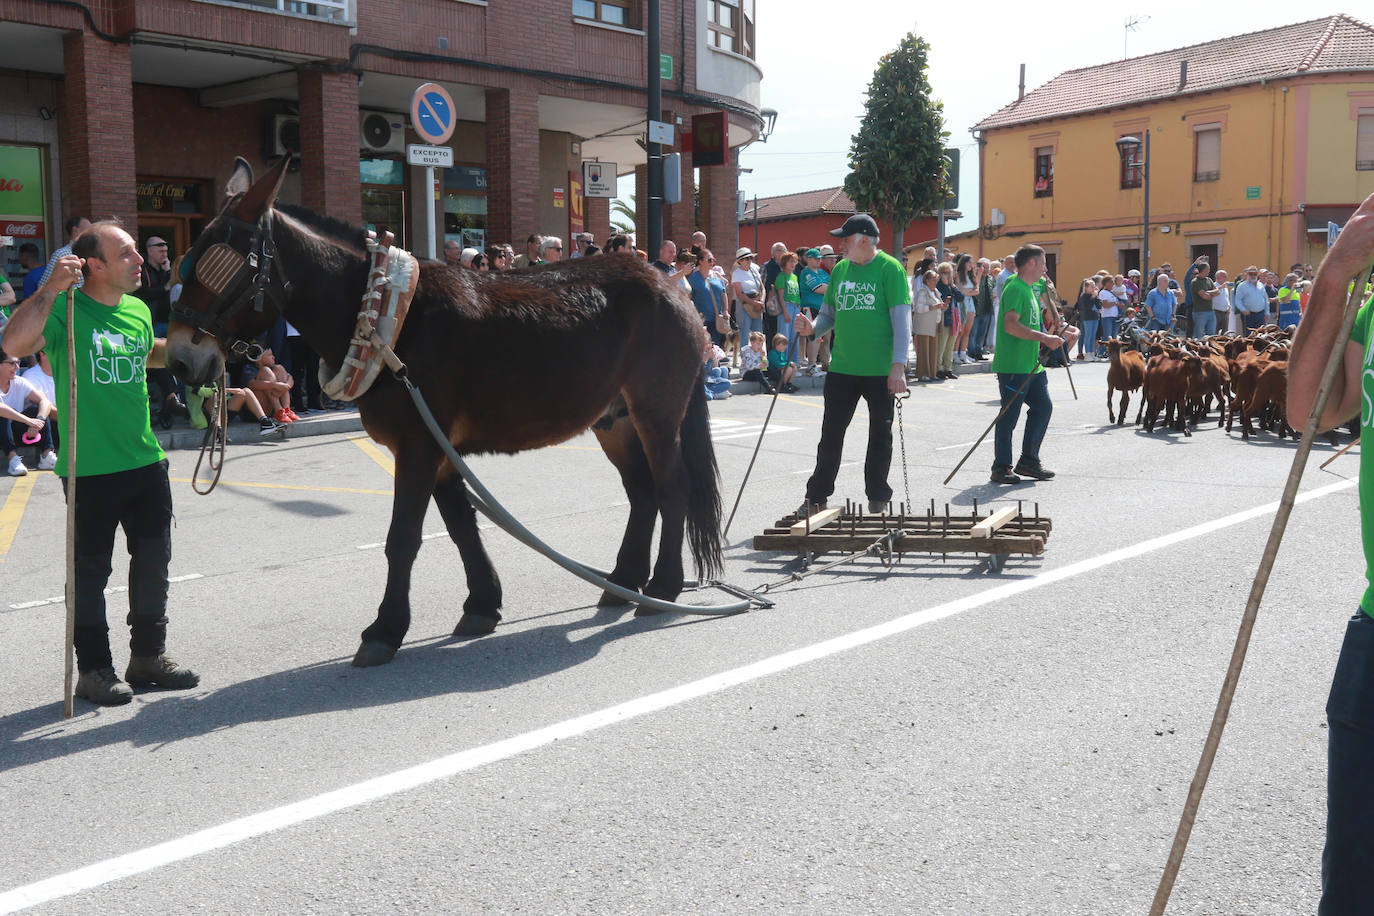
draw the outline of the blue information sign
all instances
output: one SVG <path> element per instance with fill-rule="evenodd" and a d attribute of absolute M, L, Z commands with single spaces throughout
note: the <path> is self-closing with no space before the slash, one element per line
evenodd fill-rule
<path fill-rule="evenodd" d="M 410 114 L 412 125 L 419 136 L 431 144 L 442 144 L 450 138 L 455 127 L 456 115 L 452 98 L 444 88 L 434 83 L 424 83 L 416 89 L 413 95 Z"/>

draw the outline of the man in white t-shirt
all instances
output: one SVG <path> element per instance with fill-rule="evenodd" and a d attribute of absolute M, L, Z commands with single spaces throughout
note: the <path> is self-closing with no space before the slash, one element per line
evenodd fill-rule
<path fill-rule="evenodd" d="M 55 466 L 56 457 L 46 419 L 51 411 L 51 402 L 29 382 L 18 375 L 20 360 L 0 350 L 0 450 L 3 454 L 9 476 L 25 476 L 28 471 L 17 451 L 23 436 L 36 432 L 40 449 L 39 470 L 50 470 Z"/>

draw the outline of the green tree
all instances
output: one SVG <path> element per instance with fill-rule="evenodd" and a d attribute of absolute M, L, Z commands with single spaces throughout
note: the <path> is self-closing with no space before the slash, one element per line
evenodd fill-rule
<path fill-rule="evenodd" d="M 635 202 L 635 195 L 629 195 L 628 203 L 624 200 L 617 198 L 613 200 L 610 206 L 611 216 L 610 224 L 613 231 L 620 234 L 630 234 L 634 232 L 636 223 Z"/>
<path fill-rule="evenodd" d="M 927 76 L 929 44 L 914 33 L 907 34 L 896 50 L 881 58 L 867 92 L 866 110 L 857 134 L 852 137 L 849 161 L 850 170 L 843 187 L 858 209 L 890 222 L 895 228 L 892 251 L 901 260 L 905 225 L 922 215 L 938 210 L 948 193 L 943 151 L 948 134 L 943 128 L 942 102 L 931 98 L 931 89 Z"/>

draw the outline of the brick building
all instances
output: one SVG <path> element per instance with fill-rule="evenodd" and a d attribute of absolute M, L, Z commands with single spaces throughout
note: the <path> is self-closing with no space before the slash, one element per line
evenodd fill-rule
<path fill-rule="evenodd" d="M 745 212 L 746 218 L 739 223 L 739 237 L 742 244 L 767 253 L 772 243 L 781 241 L 793 251 L 799 246 L 812 247 L 830 241 L 828 231 L 842 225 L 846 218 L 856 212 L 856 206 L 841 187 L 835 187 L 746 201 Z M 934 215 L 914 220 L 904 228 L 905 241 L 909 243 L 915 237 L 925 238 L 937 234 L 937 221 Z M 893 227 L 888 221 L 879 219 L 878 223 L 883 247 L 889 250 L 895 237 Z M 958 211 L 947 211 L 947 221 L 959 218 Z"/>
<path fill-rule="evenodd" d="M 517 4 L 467 0 L 123 0 L 81 3 L 3 0 L 0 70 L 0 234 L 13 237 L 0 269 L 15 277 L 17 245 L 33 239 L 45 256 L 58 242 L 65 215 L 119 216 L 143 238 L 160 234 L 181 254 L 216 209 L 237 154 L 261 171 L 288 149 L 299 149 L 299 166 L 288 176 L 281 199 L 345 220 L 393 230 L 404 246 L 423 253 L 430 240 L 513 241 L 518 250 L 530 232 L 567 237 L 584 228 L 604 240 L 609 226 L 609 201 L 580 195 L 582 160 L 615 163 L 618 174 L 645 173 L 646 41 L 642 0 L 528 0 Z M 754 0 L 661 0 L 663 112 L 670 123 L 702 112 L 727 111 L 732 162 L 694 171 L 690 153 L 683 154 L 684 204 L 664 208 L 666 236 L 681 239 L 701 227 L 722 250 L 735 247 L 737 148 L 760 134 L 760 71 L 754 62 Z M 425 188 L 425 169 L 405 164 L 405 144 L 421 142 L 408 115 L 413 91 L 422 81 L 440 83 L 455 101 L 454 167 L 436 171 L 435 188 Z M 437 194 L 435 226 L 426 225 L 426 193 Z M 692 211 L 692 180 L 699 172 L 700 214 Z"/>

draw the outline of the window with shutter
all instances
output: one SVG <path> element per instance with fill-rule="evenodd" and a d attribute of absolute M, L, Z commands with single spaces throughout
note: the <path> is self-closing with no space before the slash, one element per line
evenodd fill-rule
<path fill-rule="evenodd" d="M 1221 132 L 1219 127 L 1199 128 L 1195 133 L 1195 157 L 1194 182 L 1203 182 L 1220 180 L 1220 154 Z"/>
<path fill-rule="evenodd" d="M 1358 119 L 1356 153 L 1356 162 L 1355 166 L 1357 170 L 1374 170 L 1374 113 L 1370 114 L 1359 114 Z"/>

